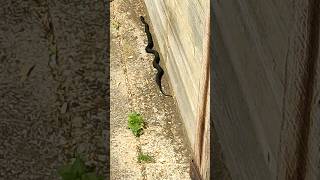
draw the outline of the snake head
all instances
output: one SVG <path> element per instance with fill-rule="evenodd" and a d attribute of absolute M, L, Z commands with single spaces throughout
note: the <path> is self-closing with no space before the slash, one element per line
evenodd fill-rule
<path fill-rule="evenodd" d="M 140 20 L 144 22 L 145 20 L 143 16 L 140 16 Z"/>

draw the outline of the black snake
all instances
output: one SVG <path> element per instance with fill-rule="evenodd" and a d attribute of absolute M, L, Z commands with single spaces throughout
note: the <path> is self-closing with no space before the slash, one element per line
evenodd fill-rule
<path fill-rule="evenodd" d="M 149 25 L 146 22 L 143 16 L 140 16 L 141 23 L 142 22 L 145 26 L 145 32 L 147 36 L 148 43 L 145 49 L 147 53 L 150 53 L 154 55 L 155 56 L 153 62 L 153 66 L 156 70 L 157 68 L 157 72 L 155 80 L 160 90 L 163 95 L 173 97 L 170 95 L 168 95 L 163 92 L 161 84 L 161 80 L 163 75 L 164 75 L 164 71 L 161 67 L 159 63 L 160 63 L 160 58 L 159 53 L 155 50 L 152 49 L 154 45 L 153 43 L 152 36 L 149 29 Z"/>

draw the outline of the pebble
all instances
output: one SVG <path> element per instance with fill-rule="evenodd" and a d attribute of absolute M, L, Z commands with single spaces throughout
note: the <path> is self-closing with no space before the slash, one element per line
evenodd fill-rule
<path fill-rule="evenodd" d="M 62 114 L 65 114 L 67 110 L 68 106 L 68 103 L 64 103 L 61 108 L 60 111 Z"/>
<path fill-rule="evenodd" d="M 157 110 L 154 106 L 153 109 L 156 114 L 158 112 L 158 108 Z"/>

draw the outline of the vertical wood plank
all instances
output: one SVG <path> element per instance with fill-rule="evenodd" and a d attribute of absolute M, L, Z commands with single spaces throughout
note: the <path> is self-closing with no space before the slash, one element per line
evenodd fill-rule
<path fill-rule="evenodd" d="M 312 113 L 315 76 L 319 44 L 319 1 L 310 0 L 308 1 L 295 1 L 296 9 L 294 22 L 296 23 L 292 39 L 292 47 L 288 57 L 286 76 L 286 84 L 283 114 L 283 121 L 281 135 L 281 142 L 278 175 L 278 179 L 296 180 L 305 179 L 308 171 L 308 161 L 310 134 L 312 118 Z"/>
<path fill-rule="evenodd" d="M 153 31 L 160 48 L 160 53 L 162 56 L 161 63 L 165 64 L 166 69 L 165 74 L 169 76 L 172 88 L 177 101 L 192 148 L 194 148 L 197 111 L 198 106 L 199 88 L 201 79 L 202 55 L 203 48 L 204 18 L 206 9 L 210 8 L 204 4 L 209 4 L 209 0 L 201 0 L 197 1 L 189 0 L 182 1 L 176 0 L 165 0 L 161 1 L 145 0 L 145 2 L 151 21 Z"/>
<path fill-rule="evenodd" d="M 215 93 L 214 100 L 214 121 L 226 160 L 226 164 L 233 179 L 318 179 L 319 175 L 319 125 L 319 111 L 317 101 L 319 89 L 317 84 L 319 68 L 318 64 L 319 48 L 319 0 L 279 1 L 227 0 L 217 2 L 218 6 L 216 13 L 217 17 L 218 35 L 217 58 L 214 62 L 213 72 L 215 81 L 214 88 Z"/>
<path fill-rule="evenodd" d="M 210 165 L 209 161 L 210 153 L 210 142 L 209 137 L 210 122 L 209 124 L 210 116 L 210 72 L 211 50 L 211 44 L 210 40 L 211 32 L 210 30 L 211 26 L 210 9 L 208 9 L 206 15 L 203 46 L 202 73 L 200 83 L 198 103 L 198 111 L 196 117 L 196 138 L 194 148 L 194 154 L 196 164 L 203 179 L 209 179 Z"/>
<path fill-rule="evenodd" d="M 217 59 L 214 59 L 213 71 L 215 82 L 212 87 L 216 93 L 213 99 L 214 119 L 215 128 L 219 137 L 227 168 L 228 168 L 232 179 L 264 179 L 268 180 L 277 178 L 279 152 L 282 115 L 282 100 L 284 96 L 284 73 L 287 54 L 289 47 L 291 30 L 294 24 L 291 16 L 293 12 L 291 1 L 287 0 L 283 1 L 224 0 L 217 2 L 216 14 L 217 20 Z"/>
<path fill-rule="evenodd" d="M 316 68 L 314 83 L 314 90 L 311 105 L 311 116 L 310 129 L 310 133 L 308 143 L 308 150 L 309 148 L 307 159 L 307 167 L 305 180 L 316 180 L 320 179 L 320 62 L 319 53 L 317 56 L 317 60 L 315 70 Z M 318 46 L 318 53 L 319 51 L 320 50 Z M 320 30 L 318 33 L 320 34 Z"/>

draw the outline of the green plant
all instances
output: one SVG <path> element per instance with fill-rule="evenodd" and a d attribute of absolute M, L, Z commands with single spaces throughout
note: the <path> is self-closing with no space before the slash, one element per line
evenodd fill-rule
<path fill-rule="evenodd" d="M 62 177 L 62 180 L 101 180 L 105 179 L 101 176 L 98 176 L 87 167 L 86 166 L 84 161 L 81 157 L 80 155 L 77 155 L 73 163 L 68 165 L 64 166 L 58 170 L 58 174 Z"/>
<path fill-rule="evenodd" d="M 139 137 L 142 133 L 144 125 L 144 121 L 142 117 L 139 113 L 134 112 L 130 114 L 129 113 L 128 120 L 128 128 L 131 129 L 131 130 L 136 137 Z"/>
<path fill-rule="evenodd" d="M 139 152 L 138 159 L 139 164 L 140 163 L 144 162 L 145 163 L 149 163 L 154 162 L 154 161 L 153 157 L 149 156 L 148 154 L 144 154 L 141 152 Z"/>

